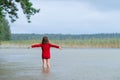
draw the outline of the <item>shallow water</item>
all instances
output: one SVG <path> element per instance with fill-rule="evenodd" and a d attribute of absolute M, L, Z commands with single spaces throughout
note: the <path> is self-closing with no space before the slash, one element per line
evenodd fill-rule
<path fill-rule="evenodd" d="M 56 49 L 52 49 L 51 52 L 51 70 L 48 72 L 42 72 L 41 49 L 0 49 L 0 80 L 120 80 L 120 49 L 79 49 L 67 48 L 65 49 L 60 50 Z"/>

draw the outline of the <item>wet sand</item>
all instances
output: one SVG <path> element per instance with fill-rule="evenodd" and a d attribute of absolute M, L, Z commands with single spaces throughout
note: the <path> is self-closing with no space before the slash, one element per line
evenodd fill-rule
<path fill-rule="evenodd" d="M 69 48 L 64 49 L 60 50 L 56 49 L 52 49 L 51 54 L 51 67 L 50 71 L 46 72 L 43 72 L 42 67 L 41 54 L 41 50 L 39 49 L 0 49 L 0 80 L 120 80 L 120 50 L 118 49 L 82 49 L 76 48 L 78 49 Z"/>

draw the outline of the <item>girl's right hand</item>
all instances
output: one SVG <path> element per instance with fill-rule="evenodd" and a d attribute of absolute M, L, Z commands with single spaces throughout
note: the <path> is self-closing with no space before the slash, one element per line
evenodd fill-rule
<path fill-rule="evenodd" d="M 32 47 L 27 47 L 27 49 L 30 49 Z"/>

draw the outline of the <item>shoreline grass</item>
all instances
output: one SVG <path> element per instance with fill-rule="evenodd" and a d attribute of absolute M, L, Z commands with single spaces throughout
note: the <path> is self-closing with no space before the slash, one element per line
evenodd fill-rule
<path fill-rule="evenodd" d="M 118 38 L 109 38 L 111 39 L 105 38 L 107 39 L 103 38 L 105 39 L 78 39 L 74 40 L 76 39 L 70 40 L 52 40 L 49 42 L 60 45 L 61 47 L 70 48 L 120 48 L 120 39 Z M 2 41 L 0 47 L 4 47 L 2 48 L 7 47 L 12 47 L 25 48 L 33 44 L 37 43 L 41 43 L 41 41 L 39 40 L 12 40 L 10 41 Z"/>

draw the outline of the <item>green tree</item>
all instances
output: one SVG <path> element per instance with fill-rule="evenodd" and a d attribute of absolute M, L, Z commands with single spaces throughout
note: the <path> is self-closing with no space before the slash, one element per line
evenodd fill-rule
<path fill-rule="evenodd" d="M 10 40 L 11 38 L 11 34 L 10 27 L 8 21 L 4 18 L 2 18 L 0 22 L 0 41 L 5 40 Z"/>
<path fill-rule="evenodd" d="M 32 7 L 32 3 L 28 0 L 0 0 L 0 21 L 1 19 L 1 18 L 7 15 L 8 15 L 11 20 L 11 22 L 17 21 L 15 20 L 19 18 L 18 14 L 18 10 L 17 6 L 19 3 L 21 7 L 23 11 L 23 12 L 26 16 L 28 20 L 29 23 L 30 21 L 30 17 L 35 14 L 39 12 L 39 9 L 34 9 L 36 8 Z"/>

